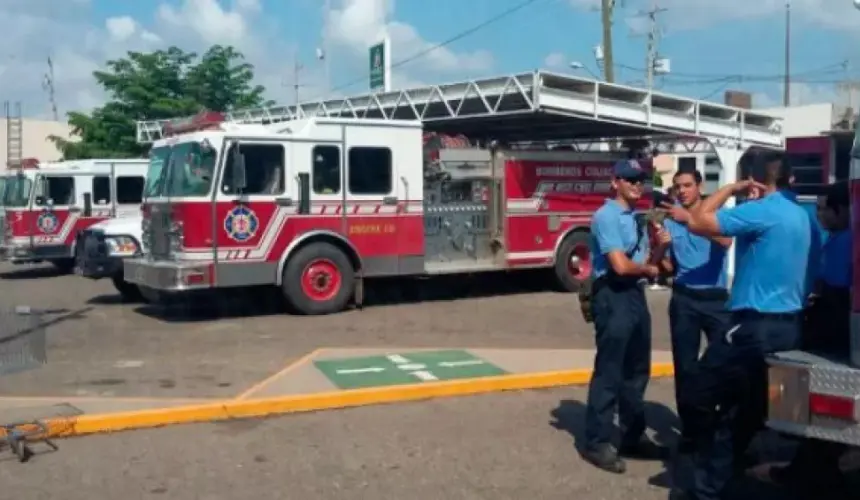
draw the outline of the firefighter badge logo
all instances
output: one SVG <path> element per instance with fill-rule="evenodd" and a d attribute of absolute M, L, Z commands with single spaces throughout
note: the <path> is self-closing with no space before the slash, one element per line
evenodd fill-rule
<path fill-rule="evenodd" d="M 259 225 L 259 221 L 254 211 L 244 206 L 239 206 L 230 211 L 224 221 L 224 228 L 229 237 L 235 241 L 240 242 L 245 242 L 251 239 L 256 234 Z"/>
<path fill-rule="evenodd" d="M 37 226 L 40 231 L 45 234 L 51 234 L 55 232 L 58 226 L 58 219 L 54 214 L 49 212 L 45 212 L 40 215 L 37 220 Z"/>

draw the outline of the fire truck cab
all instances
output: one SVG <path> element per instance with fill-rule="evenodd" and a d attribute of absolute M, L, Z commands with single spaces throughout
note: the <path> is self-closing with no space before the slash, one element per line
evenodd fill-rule
<path fill-rule="evenodd" d="M 263 285 L 279 286 L 292 310 L 306 315 L 339 312 L 352 300 L 361 304 L 365 277 L 430 275 L 541 268 L 551 269 L 561 286 L 572 291 L 591 273 L 588 230 L 592 215 L 610 193 L 612 164 L 620 158 L 637 157 L 645 173 L 651 169 L 652 141 L 641 134 L 671 129 L 701 138 L 708 134 L 746 138 L 717 148 L 720 158 L 733 166 L 753 142 L 780 148 L 784 140 L 772 117 L 623 87 L 565 76 L 536 72 L 441 88 L 417 89 L 289 108 L 255 110 L 223 116 L 209 113 L 183 122 L 139 122 L 139 139 L 152 143 L 143 208 L 144 256 L 124 261 L 124 278 L 144 289 L 168 293 Z M 648 115 L 634 112 L 648 100 Z M 650 208 L 648 196 L 638 209 Z"/>
<path fill-rule="evenodd" d="M 86 227 L 108 218 L 136 215 L 139 211 L 147 164 L 146 160 L 92 159 L 49 163 L 27 162 L 13 175 L 7 178 L 4 196 L 3 238 L 0 253 L 3 259 L 17 264 L 48 261 L 66 272 L 74 268 L 75 243 L 77 234 Z"/>

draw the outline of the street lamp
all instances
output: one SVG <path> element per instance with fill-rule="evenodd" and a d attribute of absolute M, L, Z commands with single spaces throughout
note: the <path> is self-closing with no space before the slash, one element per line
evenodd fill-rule
<path fill-rule="evenodd" d="M 578 61 L 573 61 L 569 63 L 569 67 L 574 70 L 585 70 L 589 75 L 598 80 L 602 79 L 595 74 L 595 73 L 582 63 Z"/>

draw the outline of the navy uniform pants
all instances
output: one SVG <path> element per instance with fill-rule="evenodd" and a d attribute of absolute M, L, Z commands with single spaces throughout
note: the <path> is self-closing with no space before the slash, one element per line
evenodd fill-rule
<path fill-rule="evenodd" d="M 734 457 L 744 452 L 757 432 L 764 427 L 767 408 L 767 370 L 765 358 L 770 353 L 795 349 L 799 346 L 801 323 L 800 314 L 764 314 L 749 310 L 733 311 L 731 325 L 721 337 L 709 345 L 693 373 L 680 392 L 679 410 L 687 416 L 687 436 L 694 441 L 694 485 L 691 494 L 698 500 L 718 500 L 734 472 Z"/>
<path fill-rule="evenodd" d="M 726 307 L 728 296 L 728 290 L 717 288 L 703 289 L 689 288 L 683 285 L 675 284 L 669 306 L 669 315 L 676 395 L 676 402 L 681 400 L 680 391 L 692 375 L 699 360 L 703 333 L 709 344 L 719 339 L 729 329 L 731 317 Z M 687 426 L 684 422 L 689 418 L 683 411 L 678 411 L 683 433 Z"/>
<path fill-rule="evenodd" d="M 634 283 L 609 284 L 598 278 L 593 289 L 592 307 L 596 336 L 596 352 L 593 375 L 589 387 L 585 425 L 586 448 L 592 451 L 611 443 L 614 426 L 614 417 L 617 410 L 623 431 L 622 443 L 636 444 L 645 432 L 644 395 L 650 376 L 651 354 L 651 320 L 643 285 Z"/>

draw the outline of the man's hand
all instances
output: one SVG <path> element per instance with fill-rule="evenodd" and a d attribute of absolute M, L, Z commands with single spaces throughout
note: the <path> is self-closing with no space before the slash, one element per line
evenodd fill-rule
<path fill-rule="evenodd" d="M 731 190 L 733 194 L 747 193 L 749 199 L 759 199 L 767 187 L 763 184 L 751 179 L 746 179 L 732 184 Z"/>
<path fill-rule="evenodd" d="M 664 202 L 660 205 L 665 211 L 668 217 L 675 221 L 679 223 L 684 224 L 688 223 L 690 219 L 690 214 L 688 210 L 683 207 L 679 205 L 675 205 Z"/>
<path fill-rule="evenodd" d="M 664 228 L 666 227 L 658 227 L 655 237 L 656 246 L 661 249 L 665 249 L 669 247 L 672 241 L 669 231 Z"/>
<path fill-rule="evenodd" d="M 644 266 L 645 270 L 646 277 L 650 279 L 656 279 L 660 274 L 660 270 L 657 265 L 649 264 Z"/>

